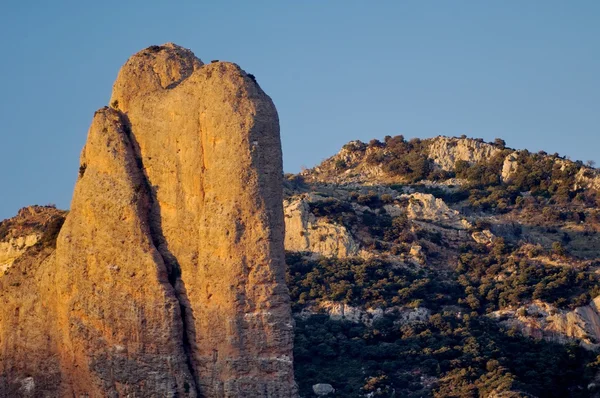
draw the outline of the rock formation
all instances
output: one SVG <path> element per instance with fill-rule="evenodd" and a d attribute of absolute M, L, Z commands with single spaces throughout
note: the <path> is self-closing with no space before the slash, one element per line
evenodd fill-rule
<path fill-rule="evenodd" d="M 431 194 L 415 193 L 401 196 L 408 200 L 407 211 L 407 215 L 409 219 L 418 220 L 423 220 L 437 223 L 449 227 L 457 229 L 467 229 L 472 226 L 468 221 L 460 217 L 460 213 L 456 210 L 450 209 L 442 199 L 436 198 Z"/>
<path fill-rule="evenodd" d="M 518 162 L 514 153 L 510 153 L 510 154 L 506 156 L 503 165 L 501 173 L 501 178 L 504 183 L 509 182 L 512 176 L 517 172 L 518 168 Z"/>
<path fill-rule="evenodd" d="M 20 209 L 16 217 L 6 220 L 0 224 L 0 273 L 4 272 L 11 267 L 14 262 L 30 248 L 39 242 L 44 236 L 44 234 L 57 232 L 64 220 L 64 211 L 59 210 L 52 206 L 31 206 Z"/>
<path fill-rule="evenodd" d="M 348 321 L 354 323 L 362 323 L 369 326 L 373 325 L 373 322 L 383 319 L 386 315 L 393 318 L 395 324 L 400 325 L 426 321 L 430 317 L 431 313 L 429 309 L 422 307 L 413 308 L 397 307 L 391 307 L 384 310 L 381 308 L 363 308 L 352 306 L 348 304 L 330 301 L 325 301 L 316 303 L 304 308 L 297 316 L 303 320 L 315 314 L 324 314 L 328 315 L 330 319 L 340 321 L 338 320 Z"/>
<path fill-rule="evenodd" d="M 7 232 L 8 242 L 16 240 L 23 236 L 30 237 L 25 239 L 35 243 L 28 247 L 17 256 L 13 256 L 13 261 L 0 276 L 0 397 L 13 397 L 60 396 L 61 371 L 56 348 L 56 337 L 54 324 L 56 307 L 55 303 L 53 271 L 55 267 L 54 242 L 64 220 L 64 213 L 51 207 L 34 206 L 22 209 L 16 217 L 2 222 L 1 229 Z"/>
<path fill-rule="evenodd" d="M 576 341 L 580 342 L 587 349 L 597 349 L 600 345 L 600 295 L 585 306 L 578 307 L 571 311 L 559 309 L 547 303 L 537 300 L 514 310 L 508 309 L 494 312 L 492 316 L 501 320 L 504 325 L 518 330 L 525 335 L 561 343 Z"/>
<path fill-rule="evenodd" d="M 443 170 L 453 170 L 457 161 L 461 160 L 473 163 L 489 159 L 501 150 L 490 144 L 471 139 L 461 138 L 456 138 L 439 136 L 430 140 L 430 144 L 428 150 L 428 155 L 431 160 Z"/>
<path fill-rule="evenodd" d="M 316 255 L 320 255 L 328 257 L 337 257 L 341 258 L 355 256 L 359 254 L 359 247 L 350 233 L 344 226 L 316 217 L 309 211 L 309 203 L 317 198 L 322 198 L 313 194 L 303 194 L 286 200 L 284 204 L 285 220 L 286 225 L 285 246 L 286 250 L 301 252 L 309 252 Z"/>
<path fill-rule="evenodd" d="M 281 148 L 277 113 L 272 102 L 251 77 L 233 63 L 218 62 L 205 65 L 188 50 L 171 44 L 149 47 L 130 58 L 118 74 L 109 107 L 96 111 L 83 154 L 70 212 L 56 242 L 56 251 L 35 262 L 39 277 L 28 282 L 37 299 L 25 308 L 29 316 L 20 316 L 17 288 L 12 296 L 3 290 L 6 305 L 0 312 L 0 337 L 2 358 L 0 396 L 24 395 L 84 396 L 296 397 L 292 363 L 293 327 L 285 278 Z M 50 368 L 45 374 L 25 366 L 23 359 L 33 356 Z M 31 336 L 9 329 L 14 323 L 36 335 Z"/>

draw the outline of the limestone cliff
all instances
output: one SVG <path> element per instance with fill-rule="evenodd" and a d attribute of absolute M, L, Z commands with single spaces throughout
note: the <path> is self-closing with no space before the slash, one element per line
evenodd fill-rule
<path fill-rule="evenodd" d="M 414 193 L 401 196 L 408 200 L 407 211 L 408 219 L 423 220 L 440 224 L 455 229 L 468 229 L 472 225 L 465 219 L 460 217 L 460 213 L 456 210 L 450 209 L 442 199 L 435 198 L 432 194 Z"/>
<path fill-rule="evenodd" d="M 26 394 L 56 396 L 129 396 L 296 397 L 292 363 L 293 326 L 285 278 L 281 148 L 277 113 L 272 102 L 251 77 L 234 64 L 219 61 L 206 66 L 188 50 L 171 44 L 150 47 L 134 55 L 122 68 L 115 83 L 109 107 L 96 112 L 84 149 L 70 212 L 58 238 L 55 252 L 47 252 L 44 261 L 35 260 L 40 277 L 27 283 L 35 300 L 23 309 L 44 315 L 30 319 L 20 315 L 17 303 L 0 309 L 0 329 L 3 381 L 0 397 Z M 52 369 L 43 373 L 20 365 L 29 355 Z M 19 334 L 10 326 L 16 322 L 36 335 Z M 12 280 L 5 280 L 16 288 L 8 302 L 13 303 L 21 293 Z M 45 382 L 44 374 L 52 375 L 51 382 Z"/>
<path fill-rule="evenodd" d="M 60 386 L 62 377 L 57 353 L 54 322 L 55 318 L 55 297 L 52 293 L 55 281 L 53 277 L 55 266 L 54 248 L 57 234 L 64 220 L 64 212 L 51 207 L 34 206 L 20 210 L 16 217 L 2 222 L 2 228 L 7 234 L 4 239 L 15 240 L 22 235 L 35 237 L 35 243 L 22 251 L 0 277 L 0 397 L 10 397 L 61 396 Z"/>

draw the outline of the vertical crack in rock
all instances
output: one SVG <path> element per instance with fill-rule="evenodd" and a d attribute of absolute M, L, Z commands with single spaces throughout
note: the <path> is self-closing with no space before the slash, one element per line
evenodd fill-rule
<path fill-rule="evenodd" d="M 194 387 L 197 393 L 201 396 L 200 387 L 198 383 L 198 376 L 193 362 L 195 336 L 194 323 L 192 309 L 188 300 L 183 279 L 181 277 L 181 267 L 176 257 L 169 250 L 167 241 L 162 230 L 160 211 L 160 207 L 155 194 L 155 190 L 151 185 L 144 164 L 139 145 L 132 131 L 128 117 L 122 112 L 118 111 L 127 136 L 130 142 L 149 202 L 147 221 L 151 239 L 153 244 L 160 255 L 164 263 L 167 270 L 169 284 L 179 304 L 180 316 L 182 324 L 182 345 L 186 358 L 186 362 L 190 373 L 194 379 Z"/>

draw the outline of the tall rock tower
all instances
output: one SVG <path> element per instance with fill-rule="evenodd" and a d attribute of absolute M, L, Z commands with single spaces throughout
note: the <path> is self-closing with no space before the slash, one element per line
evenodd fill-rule
<path fill-rule="evenodd" d="M 282 159 L 277 112 L 270 98 L 263 92 L 254 79 L 236 65 L 220 61 L 205 65 L 189 51 L 173 44 L 149 47 L 130 58 L 123 66 L 114 85 L 110 106 L 96 112 L 83 153 L 70 212 L 58 237 L 56 249 L 42 272 L 53 286 L 41 286 L 36 292 L 49 310 L 47 357 L 58 358 L 60 386 L 56 395 L 99 396 L 296 397 L 292 360 L 293 324 L 284 273 L 284 226 L 282 204 Z M 0 322 L 14 316 L 6 311 L 0 312 Z"/>

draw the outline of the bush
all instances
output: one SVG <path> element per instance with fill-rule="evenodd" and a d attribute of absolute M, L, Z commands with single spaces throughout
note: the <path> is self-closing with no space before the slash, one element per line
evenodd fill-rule
<path fill-rule="evenodd" d="M 339 159 L 335 161 L 335 169 L 338 170 L 343 170 L 347 169 L 347 165 L 345 161 L 341 159 Z"/>

